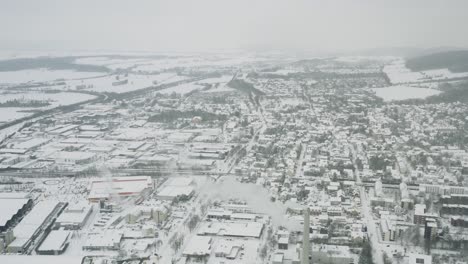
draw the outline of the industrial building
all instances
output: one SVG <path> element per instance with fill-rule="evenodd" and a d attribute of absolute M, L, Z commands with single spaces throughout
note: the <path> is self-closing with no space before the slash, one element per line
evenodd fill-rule
<path fill-rule="evenodd" d="M 68 246 L 71 233 L 70 231 L 60 230 L 54 230 L 50 232 L 46 238 L 36 250 L 37 253 L 41 255 L 58 255 L 63 254 Z"/>
<path fill-rule="evenodd" d="M 120 247 L 123 236 L 121 233 L 113 232 L 106 232 L 108 233 L 91 234 L 86 240 L 85 244 L 82 246 L 83 250 L 118 250 Z"/>
<path fill-rule="evenodd" d="M 175 178 L 168 180 L 161 188 L 157 194 L 157 198 L 163 200 L 167 200 L 171 201 L 179 197 L 186 196 L 184 197 L 190 198 L 194 193 L 194 187 L 192 186 L 191 185 L 193 181 L 191 178 Z"/>
<path fill-rule="evenodd" d="M 112 197 L 135 197 L 140 196 L 145 194 L 145 191 L 153 189 L 153 182 L 150 176 L 134 176 L 130 177 L 115 177 L 111 179 L 107 180 L 96 180 L 91 182 L 90 191 L 87 199 L 91 202 L 97 202 L 101 200 L 108 200 Z"/>
<path fill-rule="evenodd" d="M 0 233 L 7 231 L 12 225 L 16 222 L 31 208 L 33 203 L 31 199 L 21 198 L 16 199 L 6 198 L 0 198 Z"/>
<path fill-rule="evenodd" d="M 66 209 L 62 213 L 56 220 L 54 224 L 54 229 L 58 229 L 62 228 L 68 230 L 78 230 L 82 228 L 85 224 L 91 214 L 93 210 L 93 206 L 85 204 L 79 205 L 81 204 L 75 204 L 73 205 L 68 205 Z"/>
<path fill-rule="evenodd" d="M 57 201 L 42 201 L 35 205 L 31 211 L 22 219 L 18 225 L 14 227 L 13 234 L 15 238 L 7 247 L 7 251 L 13 253 L 22 253 L 26 251 L 33 241 L 37 238 L 47 229 L 48 225 L 52 223 L 54 216 L 58 213 L 60 209 L 63 205 Z"/>

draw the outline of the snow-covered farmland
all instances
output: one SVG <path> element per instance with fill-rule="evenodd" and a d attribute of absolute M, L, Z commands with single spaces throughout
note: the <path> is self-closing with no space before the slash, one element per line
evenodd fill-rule
<path fill-rule="evenodd" d="M 10 122 L 20 118 L 22 118 L 30 115 L 34 113 L 32 112 L 25 112 L 23 111 L 34 110 L 30 108 L 13 108 L 9 107 L 7 108 L 0 108 L 0 124 L 6 122 Z"/>
<path fill-rule="evenodd" d="M 149 87 L 153 85 L 157 85 L 167 83 L 179 81 L 184 79 L 185 77 L 178 76 L 174 73 L 164 73 L 156 75 L 144 75 L 130 74 L 126 77 L 120 75 L 118 80 L 116 75 L 111 75 L 98 78 L 94 78 L 82 80 L 76 80 L 67 82 L 67 88 L 72 90 L 79 89 L 97 92 L 106 92 L 121 93 L 138 90 Z M 113 83 L 124 80 L 128 80 L 128 83 L 117 85 L 113 85 Z"/>
<path fill-rule="evenodd" d="M 24 101 L 32 100 L 45 101 L 49 102 L 49 105 L 42 107 L 0 107 L 0 123 L 13 121 L 17 119 L 32 115 L 33 114 L 38 111 L 41 111 L 61 106 L 69 105 L 93 99 L 95 96 L 87 94 L 79 93 L 45 93 L 30 92 L 26 93 L 18 93 L 0 94 L 0 103 L 2 103 L 13 100 L 26 100 Z"/>
<path fill-rule="evenodd" d="M 29 100 L 47 101 L 51 104 L 45 108 L 52 108 L 60 106 L 73 104 L 88 100 L 95 98 L 95 96 L 87 94 L 79 93 L 45 93 L 29 92 L 27 93 L 7 93 L 1 94 L 0 99 L 0 103 L 3 103 L 7 101 L 14 100 Z"/>
<path fill-rule="evenodd" d="M 408 99 L 422 99 L 431 96 L 436 95 L 440 93 L 440 91 L 433 89 L 397 85 L 398 86 L 393 86 L 382 88 L 372 88 L 371 90 L 375 92 L 377 96 L 382 98 L 385 101 L 403 100 Z"/>
<path fill-rule="evenodd" d="M 456 73 L 451 72 L 447 69 L 439 69 L 423 71 L 418 72 L 414 72 L 407 68 L 403 59 L 399 59 L 390 64 L 385 66 L 383 70 L 389 78 L 392 84 L 396 84 L 413 83 L 422 82 L 443 80 L 447 80 L 457 78 L 468 77 L 468 72 Z"/>

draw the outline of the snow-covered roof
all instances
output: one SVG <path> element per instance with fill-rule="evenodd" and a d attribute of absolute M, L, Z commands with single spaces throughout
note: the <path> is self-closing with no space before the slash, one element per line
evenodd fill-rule
<path fill-rule="evenodd" d="M 15 247 L 17 248 L 25 246 L 31 238 L 46 220 L 47 218 L 53 211 L 58 206 L 59 202 L 57 201 L 48 200 L 46 201 L 42 201 L 35 205 L 33 208 L 21 221 L 13 230 L 13 233 L 16 239 L 8 247 Z"/>
<path fill-rule="evenodd" d="M 134 195 L 138 194 L 147 188 L 152 187 L 152 181 L 151 177 L 147 176 L 134 176 L 130 177 L 115 177 L 110 180 L 105 180 L 93 181 L 91 184 L 91 189 L 89 194 L 88 199 L 101 199 L 108 198 L 110 194 L 127 195 Z"/>
<path fill-rule="evenodd" d="M 28 202 L 28 199 L 4 199 L 0 198 L 0 226 L 5 226 L 8 221 Z"/>
<path fill-rule="evenodd" d="M 64 249 L 65 246 L 68 239 L 70 235 L 70 231 L 60 230 L 52 230 L 46 238 L 42 243 L 38 250 L 41 251 L 58 251 Z"/>
<path fill-rule="evenodd" d="M 183 252 L 184 255 L 195 256 L 199 256 L 210 255 L 211 251 L 211 239 L 210 237 L 200 236 L 195 236 L 193 237 L 192 237 L 187 245 L 187 246 Z"/>

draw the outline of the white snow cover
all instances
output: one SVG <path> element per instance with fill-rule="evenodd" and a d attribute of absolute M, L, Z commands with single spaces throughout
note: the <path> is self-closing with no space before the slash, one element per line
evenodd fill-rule
<path fill-rule="evenodd" d="M 5 102 L 11 100 L 42 100 L 47 101 L 51 104 L 49 106 L 30 108 L 26 107 L 0 107 L 0 122 L 8 122 L 31 115 L 35 112 L 49 109 L 61 106 L 73 104 L 93 99 L 96 97 L 94 95 L 79 93 L 70 93 L 66 92 L 60 93 L 51 93 L 29 92 L 23 93 L 6 93 L 0 94 L 0 102 Z"/>
<path fill-rule="evenodd" d="M 11 264 L 65 264 L 81 264 L 83 257 L 73 256 L 55 256 L 33 255 L 0 255 L 0 263 Z"/>
<path fill-rule="evenodd" d="M 28 202 L 28 199 L 0 199 L 0 213 L 1 211 L 0 218 L 0 226 L 4 226 L 7 222 L 8 221 Z"/>
<path fill-rule="evenodd" d="M 51 70 L 43 68 L 38 69 L 32 69 L 17 71 L 10 71 L 0 72 L 0 84 L 19 84 L 31 82 L 45 82 L 63 79 L 67 80 L 94 77 L 103 75 L 103 73 L 95 72 L 82 72 L 70 70 Z"/>
<path fill-rule="evenodd" d="M 184 95 L 193 91 L 199 89 L 203 88 L 204 86 L 198 84 L 192 83 L 186 83 L 174 87 L 168 88 L 157 92 L 164 94 L 170 94 L 174 92 L 178 94 L 180 94 Z"/>
<path fill-rule="evenodd" d="M 468 77 L 468 72 L 457 73 L 453 73 L 446 69 L 440 69 L 430 70 L 426 71 L 414 72 L 407 68 L 403 59 L 399 59 L 386 66 L 383 68 L 383 72 L 386 73 L 392 83 L 394 84 L 413 83 L 427 81 L 432 81 L 448 79 L 459 78 L 464 77 Z"/>
<path fill-rule="evenodd" d="M 386 101 L 400 100 L 411 99 L 422 99 L 430 96 L 439 94 L 441 92 L 435 89 L 421 88 L 408 86 L 404 86 L 398 85 L 400 86 L 393 86 L 382 88 L 372 88 L 378 97 L 380 97 Z"/>

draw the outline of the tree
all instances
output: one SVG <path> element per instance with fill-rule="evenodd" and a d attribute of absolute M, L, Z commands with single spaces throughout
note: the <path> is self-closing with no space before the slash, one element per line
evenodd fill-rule
<path fill-rule="evenodd" d="M 360 255 L 358 263 L 361 264 L 373 264 L 372 253 L 372 249 L 370 244 L 369 241 L 365 241 Z"/>
<path fill-rule="evenodd" d="M 309 191 L 307 190 L 303 187 L 302 187 L 297 194 L 297 197 L 298 201 L 302 201 L 307 198 L 308 194 L 309 196 Z"/>
<path fill-rule="evenodd" d="M 261 249 L 260 252 L 260 256 L 262 259 L 263 261 L 266 257 L 268 252 L 268 250 L 266 243 Z"/>

